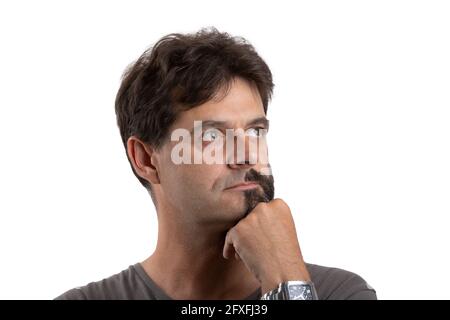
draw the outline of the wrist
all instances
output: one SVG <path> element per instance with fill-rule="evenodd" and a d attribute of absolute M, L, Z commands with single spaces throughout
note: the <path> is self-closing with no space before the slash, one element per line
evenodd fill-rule
<path fill-rule="evenodd" d="M 310 281 L 285 281 L 287 282 L 280 283 L 277 288 L 266 293 L 261 296 L 261 300 L 317 300 L 319 299 L 313 283 Z"/>
<path fill-rule="evenodd" d="M 263 294 L 275 289 L 280 284 L 287 281 L 304 281 L 306 282 L 311 280 L 310 276 L 305 266 L 300 266 L 295 267 L 288 270 L 275 270 L 271 272 L 268 272 L 266 276 L 261 279 L 261 291 Z"/>

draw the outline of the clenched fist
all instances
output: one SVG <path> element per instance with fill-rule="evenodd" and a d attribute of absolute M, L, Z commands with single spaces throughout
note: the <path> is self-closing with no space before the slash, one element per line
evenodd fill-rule
<path fill-rule="evenodd" d="M 227 259 L 234 256 L 242 261 L 261 283 L 261 288 L 263 293 L 267 292 L 275 288 L 279 283 L 290 280 L 296 280 L 309 281 L 310 277 L 304 262 L 298 240 L 293 218 L 289 207 L 282 199 L 275 199 L 269 202 L 260 202 L 246 217 L 241 220 L 232 228 L 227 233 L 223 250 L 223 256 Z"/>

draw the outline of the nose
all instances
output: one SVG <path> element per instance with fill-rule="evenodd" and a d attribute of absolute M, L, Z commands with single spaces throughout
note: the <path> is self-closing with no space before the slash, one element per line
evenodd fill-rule
<path fill-rule="evenodd" d="M 257 139 L 252 138 L 248 137 L 245 133 L 238 131 L 232 139 L 227 139 L 226 152 L 227 156 L 226 158 L 228 167 L 232 169 L 248 169 L 253 167 L 257 164 L 258 156 L 258 150 Z"/>

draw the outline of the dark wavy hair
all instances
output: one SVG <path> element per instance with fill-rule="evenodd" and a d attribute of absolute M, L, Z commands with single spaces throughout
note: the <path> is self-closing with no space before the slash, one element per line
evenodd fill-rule
<path fill-rule="evenodd" d="M 118 125 L 123 143 L 126 151 L 128 138 L 133 135 L 156 149 L 160 148 L 170 136 L 169 129 L 176 119 L 179 113 L 204 103 L 214 98 L 219 91 L 224 88 L 227 94 L 234 77 L 238 76 L 248 81 L 257 87 L 263 103 L 265 114 L 272 95 L 274 85 L 270 69 L 248 41 L 241 37 L 232 37 L 228 33 L 220 32 L 214 27 L 204 28 L 197 32 L 188 34 L 172 33 L 161 38 L 154 46 L 149 48 L 134 62 L 128 66 L 122 77 L 122 81 L 115 100 L 115 109 Z M 142 184 L 152 195 L 151 184 L 136 173 L 127 154 L 133 172 Z"/>

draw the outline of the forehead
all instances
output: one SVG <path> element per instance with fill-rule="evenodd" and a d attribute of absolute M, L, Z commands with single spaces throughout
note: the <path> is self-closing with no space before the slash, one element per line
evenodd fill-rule
<path fill-rule="evenodd" d="M 193 125 L 194 121 L 200 120 L 207 121 L 205 120 L 225 121 L 231 123 L 236 126 L 240 126 L 257 117 L 265 116 L 263 104 L 257 88 L 249 83 L 245 80 L 240 78 L 235 78 L 230 84 L 229 92 L 224 96 L 224 90 L 218 93 L 219 100 L 213 99 L 203 104 L 181 113 L 176 122 L 176 127 L 180 127 L 190 129 Z"/>

